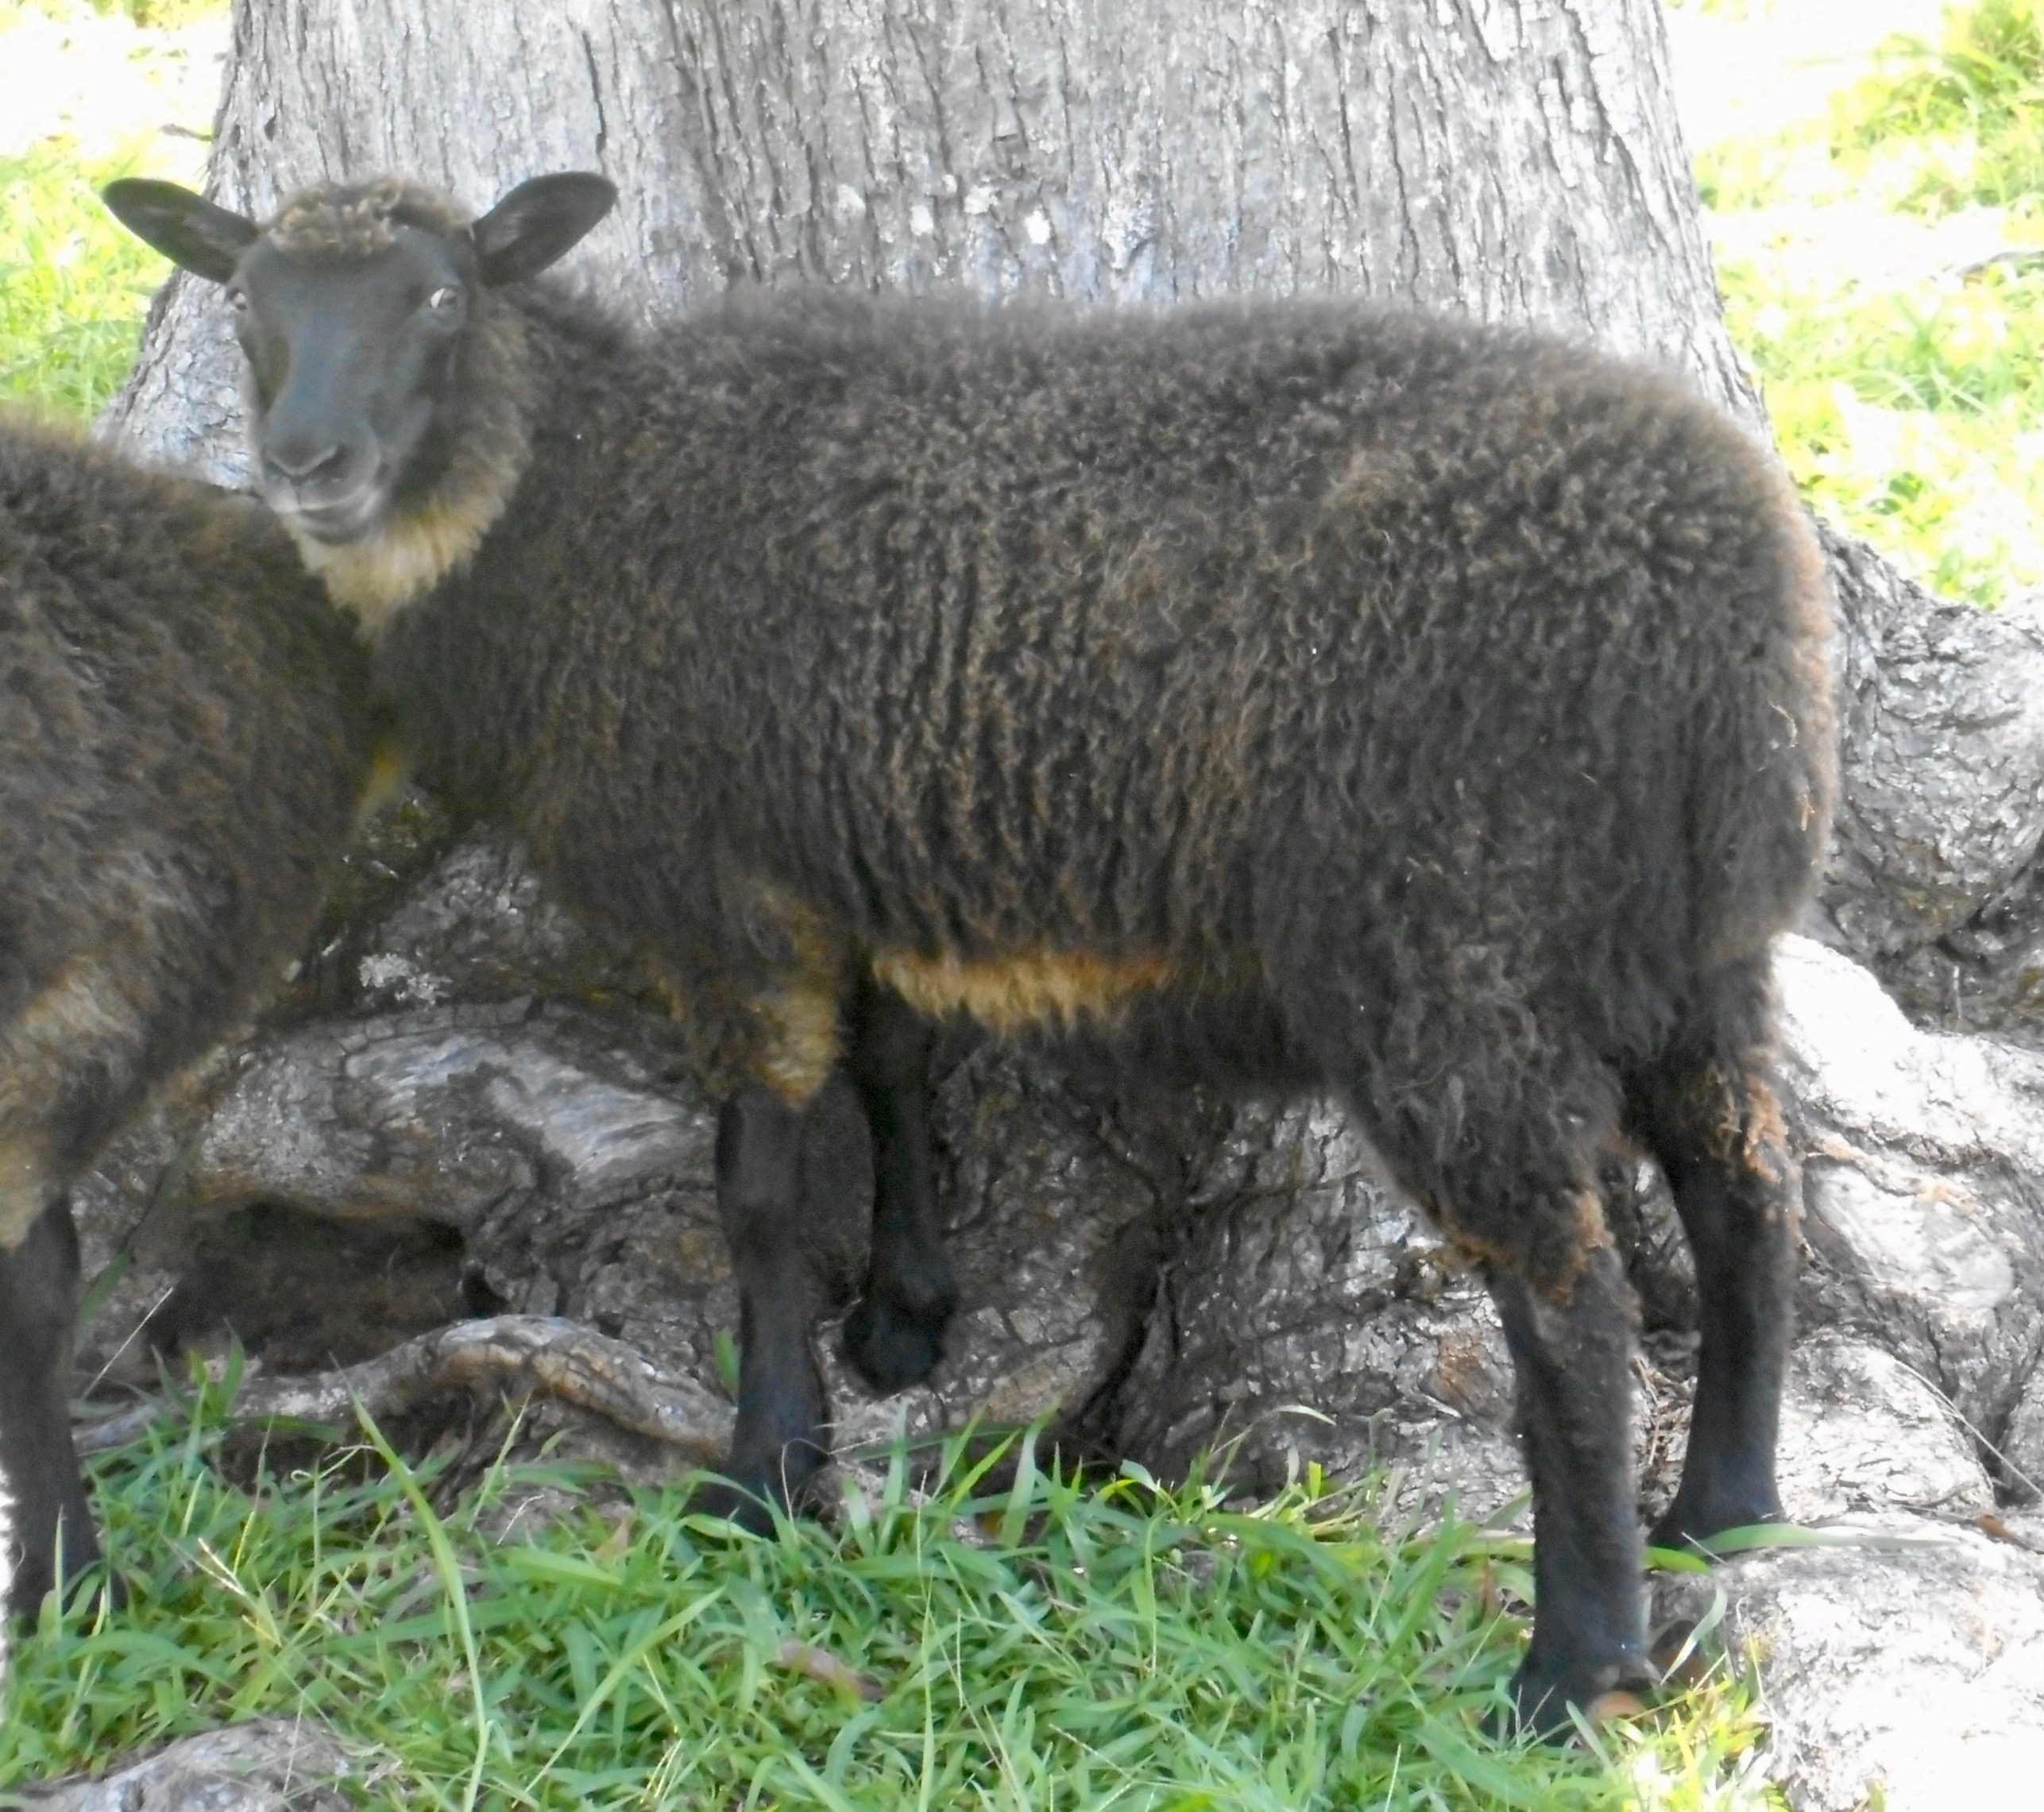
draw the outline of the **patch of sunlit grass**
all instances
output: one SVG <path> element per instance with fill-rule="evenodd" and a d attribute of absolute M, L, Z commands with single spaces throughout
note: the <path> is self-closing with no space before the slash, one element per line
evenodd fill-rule
<path fill-rule="evenodd" d="M 1485 1734 L 1522 1651 L 1524 1624 L 1508 1609 L 1529 1589 L 1525 1544 L 1453 1520 L 1420 1531 L 1381 1528 L 1367 1491 L 1330 1492 L 1316 1478 L 1253 1509 L 1198 1482 L 1165 1489 L 1136 1471 L 1090 1486 L 1022 1460 L 1004 1485 L 954 1443 L 933 1491 L 913 1492 L 899 1456 L 876 1491 L 849 1493 L 835 1525 L 787 1522 L 764 1540 L 690 1514 L 678 1493 L 647 1493 L 500 1539 L 506 1497 L 567 1474 L 499 1468 L 458 1504 L 439 1503 L 433 1471 L 359 1451 L 243 1491 L 210 1463 L 218 1429 L 203 1419 L 181 1435 L 159 1435 L 99 1466 L 97 1493 L 130 1594 L 120 1613 L 46 1611 L 16 1652 L 0 1733 L 0 1784 L 102 1764 L 129 1748 L 264 1713 L 323 1718 L 370 1762 L 369 1804 L 562 1806 L 1062 1807 L 1728 1809 L 1765 1806 L 1748 1682 L 1721 1678 L 1650 1719 L 1602 1727 L 1593 1751 L 1497 1742 Z"/>
<path fill-rule="evenodd" d="M 136 356 L 149 297 L 169 270 L 166 261 L 116 224 L 97 199 L 102 184 L 136 170 L 134 153 L 89 164 L 63 141 L 45 141 L 21 157 L 0 157 L 0 400 L 49 415 L 88 419 L 115 396 Z"/>
<path fill-rule="evenodd" d="M 1764 137 L 1713 146 L 1698 158 L 1730 330 L 1757 373 L 1783 454 L 1814 505 L 1941 590 L 1991 604 L 2044 578 L 2044 211 L 2035 8 L 2027 0 L 1988 0 L 1948 14 L 1941 49 L 1898 40 L 1884 52 L 1877 72 L 1848 89 L 1825 118 Z"/>

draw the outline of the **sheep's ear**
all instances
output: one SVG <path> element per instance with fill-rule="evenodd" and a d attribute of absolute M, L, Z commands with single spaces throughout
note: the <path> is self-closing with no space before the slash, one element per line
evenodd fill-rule
<path fill-rule="evenodd" d="M 123 179 L 110 183 L 102 193 L 109 210 L 130 230 L 181 267 L 215 283 L 224 282 L 233 274 L 241 252 L 260 235 L 255 223 L 176 184 L 153 180 Z"/>
<path fill-rule="evenodd" d="M 565 172 L 532 179 L 514 189 L 470 228 L 481 283 L 492 288 L 534 275 L 556 261 L 601 221 L 616 202 L 617 190 L 606 178 L 589 172 Z"/>

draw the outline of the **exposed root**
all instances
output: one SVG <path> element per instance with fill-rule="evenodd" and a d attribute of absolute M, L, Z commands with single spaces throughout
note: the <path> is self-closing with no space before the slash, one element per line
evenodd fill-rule
<path fill-rule="evenodd" d="M 318 1374 L 247 1378 L 237 1393 L 229 1416 L 236 1423 L 285 1419 L 308 1422 L 352 1424 L 357 1404 L 380 1421 L 411 1411 L 435 1397 L 464 1389 L 477 1396 L 547 1397 L 600 1413 L 619 1427 L 676 1447 L 690 1463 L 712 1465 L 727 1446 L 732 1417 L 731 1407 L 694 1380 L 663 1373 L 634 1348 L 572 1320 L 554 1317 L 504 1316 L 458 1323 L 414 1339 L 364 1363 Z M 77 1430 L 75 1443 L 81 1455 L 102 1451 L 132 1440 L 168 1413 L 170 1405 L 151 1401 Z"/>
<path fill-rule="evenodd" d="M 129 1807 L 209 1808 L 214 1812 L 345 1812 L 356 1802 L 335 1783 L 350 1777 L 367 1788 L 382 1770 L 354 1758 L 338 1738 L 315 1721 L 271 1717 L 175 1740 L 145 1756 L 128 1758 L 105 1773 L 17 1787 L 21 1802 L 41 1812 L 122 1812 Z"/>

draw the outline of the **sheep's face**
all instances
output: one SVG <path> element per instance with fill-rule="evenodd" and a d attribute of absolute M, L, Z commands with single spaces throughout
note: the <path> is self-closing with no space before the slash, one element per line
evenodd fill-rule
<path fill-rule="evenodd" d="M 305 547 L 338 548 L 371 540 L 413 512 L 446 512 L 467 500 L 442 495 L 464 464 L 504 464 L 498 450 L 464 445 L 493 411 L 468 394 L 495 380 L 472 356 L 487 291 L 543 270 L 581 238 L 611 207 L 616 191 L 601 176 L 567 173 L 525 183 L 473 224 L 437 193 L 398 180 L 323 188 L 293 196 L 265 227 L 171 184 L 127 180 L 109 186 L 106 200 L 122 221 L 184 268 L 221 284 L 246 360 L 256 474 L 266 498 Z"/>
<path fill-rule="evenodd" d="M 321 543 L 350 543 L 376 531 L 406 496 L 428 490 L 447 466 L 448 403 L 476 281 L 473 258 L 456 243 L 415 228 L 399 226 L 388 244 L 363 257 L 305 256 L 284 249 L 266 235 L 251 244 L 226 284 L 226 296 L 247 365 L 258 481 L 270 505 L 294 528 Z"/>

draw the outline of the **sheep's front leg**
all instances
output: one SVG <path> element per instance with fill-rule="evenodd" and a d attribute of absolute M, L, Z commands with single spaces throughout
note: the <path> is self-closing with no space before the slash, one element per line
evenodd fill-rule
<path fill-rule="evenodd" d="M 1606 1691 L 1647 1689 L 1655 1677 L 1644 1655 L 1642 1541 L 1635 1513 L 1629 1406 L 1630 1326 L 1629 1286 L 1615 1251 L 1596 1247 L 1564 1300 L 1549 1298 L 1500 1266 L 1492 1265 L 1487 1279 L 1513 1356 L 1522 1436 L 1533 1486 L 1536 1608 L 1532 1644 L 1513 1684 L 1520 1720 L 1544 1733 L 1566 1728 L 1569 1703 L 1589 1710 Z"/>
<path fill-rule="evenodd" d="M 100 1556 L 94 1524 L 71 1442 L 68 1400 L 69 1370 L 79 1275 L 79 1251 L 68 1203 L 60 1197 L 47 1206 L 13 1249 L 0 1248 L 0 1473 L 10 1503 L 6 1514 L 10 1567 L 6 1608 L 10 1616 L 32 1616 L 54 1584 L 60 1546 L 65 1572 L 72 1574 Z"/>
<path fill-rule="evenodd" d="M 717 1203 L 740 1286 L 741 1361 L 738 1413 L 727 1474 L 739 1491 L 711 1487 L 701 1494 L 698 1505 L 758 1528 L 768 1524 L 764 1500 L 789 1505 L 828 1457 L 829 1439 L 823 1390 L 809 1346 L 803 1243 L 802 1109 L 788 1107 L 763 1087 L 748 1084 L 725 1101 L 720 1118 L 716 1157 Z"/>
<path fill-rule="evenodd" d="M 872 1142 L 875 1188 L 871 1255 L 865 1294 L 845 1323 L 845 1354 L 868 1381 L 883 1392 L 900 1389 L 926 1377 L 942 1356 L 942 1335 L 957 1301 L 956 1287 L 937 1219 L 928 1122 L 929 1026 L 894 991 L 868 978 L 855 995 L 848 1016 L 848 1068 L 862 1101 Z"/>

